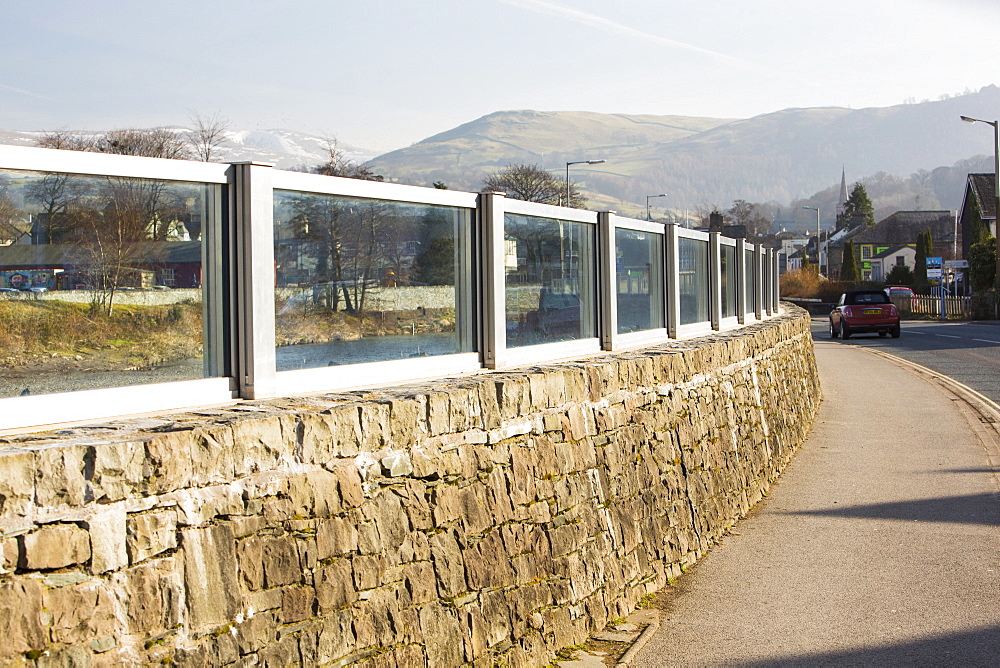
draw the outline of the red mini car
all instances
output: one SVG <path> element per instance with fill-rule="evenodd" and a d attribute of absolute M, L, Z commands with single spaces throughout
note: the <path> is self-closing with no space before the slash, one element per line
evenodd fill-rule
<path fill-rule="evenodd" d="M 830 337 L 847 339 L 854 333 L 870 333 L 877 332 L 881 338 L 889 334 L 894 338 L 900 337 L 900 319 L 897 309 L 883 290 L 857 290 L 844 293 L 830 315 Z"/>

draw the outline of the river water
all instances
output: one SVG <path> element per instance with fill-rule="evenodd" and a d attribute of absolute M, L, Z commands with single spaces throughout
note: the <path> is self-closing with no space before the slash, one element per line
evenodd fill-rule
<path fill-rule="evenodd" d="M 108 370 L 82 368 L 67 360 L 58 360 L 59 365 L 52 360 L 13 369 L 0 369 L 0 397 L 46 394 L 203 378 L 203 361 L 198 358 L 146 369 Z M 356 340 L 286 346 L 276 349 L 276 371 L 285 371 L 443 355 L 461 352 L 455 332 L 361 338 Z"/>
<path fill-rule="evenodd" d="M 355 340 L 285 346 L 277 349 L 277 371 L 284 371 L 403 359 L 460 353 L 456 332 L 360 338 Z"/>

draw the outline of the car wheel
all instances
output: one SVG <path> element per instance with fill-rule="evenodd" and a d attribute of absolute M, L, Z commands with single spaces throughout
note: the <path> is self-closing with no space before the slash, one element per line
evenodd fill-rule
<path fill-rule="evenodd" d="M 849 339 L 851 335 L 851 331 L 847 324 L 842 321 L 841 323 L 840 334 L 841 338 L 845 340 Z"/>
<path fill-rule="evenodd" d="M 830 328 L 829 330 L 830 334 L 830 338 L 834 339 L 838 338 L 838 332 L 834 325 L 832 321 L 830 323 Z"/>
<path fill-rule="evenodd" d="M 901 329 L 899 325 L 896 326 L 896 327 L 891 330 L 891 334 L 892 338 L 899 338 L 901 333 Z"/>

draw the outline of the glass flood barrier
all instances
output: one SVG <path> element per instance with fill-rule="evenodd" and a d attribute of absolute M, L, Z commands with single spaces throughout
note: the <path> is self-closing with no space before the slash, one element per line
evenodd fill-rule
<path fill-rule="evenodd" d="M 596 291 L 596 227 L 591 224 L 504 213 L 505 322 L 507 346 L 511 348 L 597 337 Z"/>
<path fill-rule="evenodd" d="M 88 176 L 50 172 L 0 170 L 0 377 L 0 397 L 27 396 L 224 376 L 227 372 L 222 355 L 221 328 L 206 307 L 205 291 L 219 288 L 217 262 L 206 263 L 205 235 L 217 233 L 221 218 L 221 185 L 111 176 Z"/>
<path fill-rule="evenodd" d="M 275 314 L 276 371 L 284 371 L 452 354 L 474 351 L 471 299 L 471 210 L 444 206 L 406 203 L 356 197 L 275 190 L 274 197 Z"/>
<path fill-rule="evenodd" d="M 509 200 L 501 195 L 452 192 L 283 171 L 249 163 L 229 165 L 0 146 L 0 430 L 305 392 L 326 391 L 554 359 L 654 341 L 685 324 L 680 336 L 732 325 L 745 285 L 745 311 L 766 314 L 776 308 L 771 257 L 756 246 L 746 246 L 698 232 L 598 214 Z"/>
<path fill-rule="evenodd" d="M 615 228 L 615 256 L 617 324 L 617 331 L 621 334 L 661 328 L 665 328 L 664 286 L 662 273 L 663 259 L 663 238 L 661 234 L 622 228 Z"/>
<path fill-rule="evenodd" d="M 682 237 L 678 239 L 678 256 L 679 260 L 678 275 L 680 314 L 680 325 L 708 322 L 710 317 L 709 292 L 709 242 L 705 240 Z"/>

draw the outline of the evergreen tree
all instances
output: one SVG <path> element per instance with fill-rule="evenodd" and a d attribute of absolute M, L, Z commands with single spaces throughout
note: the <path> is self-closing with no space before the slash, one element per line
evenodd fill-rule
<path fill-rule="evenodd" d="M 840 271 L 840 280 L 852 282 L 860 280 L 860 277 L 853 242 L 847 241 L 844 246 L 843 256 L 843 260 Z"/>
<path fill-rule="evenodd" d="M 887 276 L 885 281 L 887 286 L 912 286 L 914 277 L 913 271 L 907 265 L 898 265 L 893 267 Z"/>
<path fill-rule="evenodd" d="M 988 237 L 983 241 L 973 244 L 970 248 L 968 258 L 969 267 L 968 272 L 970 282 L 973 289 L 978 292 L 990 289 L 994 284 L 996 269 L 996 240 L 992 237 Z"/>
<path fill-rule="evenodd" d="M 860 217 L 864 219 L 866 227 L 872 227 L 875 223 L 874 212 L 874 208 L 865 188 L 861 183 L 855 183 L 851 193 L 844 205 L 844 212 L 843 216 L 845 220 Z"/>
<path fill-rule="evenodd" d="M 926 259 L 933 255 L 933 243 L 930 228 L 918 234 L 916 248 L 914 276 L 914 289 L 919 292 L 926 291 L 929 287 L 929 282 L 927 276 L 927 272 Z"/>

